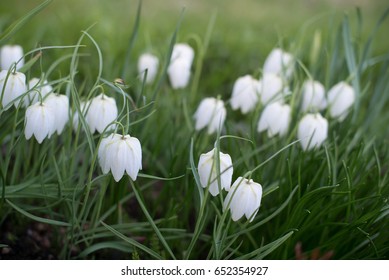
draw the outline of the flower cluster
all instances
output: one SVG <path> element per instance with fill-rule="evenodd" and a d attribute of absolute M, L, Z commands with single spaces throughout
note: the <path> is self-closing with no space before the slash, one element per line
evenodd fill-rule
<path fill-rule="evenodd" d="M 4 46 L 0 49 L 1 57 L 0 88 L 2 110 L 9 110 L 13 104 L 16 108 L 20 106 L 26 108 L 25 115 L 24 135 L 27 140 L 34 137 L 40 145 L 45 138 L 50 138 L 55 132 L 60 135 L 68 122 L 71 114 L 68 96 L 54 92 L 53 86 L 46 79 L 32 78 L 27 84 L 25 74 L 17 71 L 24 63 L 22 46 Z M 104 174 L 112 172 L 115 181 L 119 181 L 123 176 L 125 172 L 135 181 L 138 173 L 142 168 L 142 152 L 140 143 L 137 138 L 114 133 L 102 139 L 98 151 L 99 162 Z M 118 116 L 118 110 L 115 99 L 102 93 L 89 100 L 80 102 L 80 110 L 73 111 L 72 128 L 77 131 L 80 121 L 80 112 L 92 135 L 96 132 L 101 133 L 115 129 Z M 158 62 L 149 55 L 140 59 L 139 70 L 144 72 L 147 68 L 148 75 L 145 82 L 150 82 L 154 79 L 157 72 Z"/>
<path fill-rule="evenodd" d="M 232 159 L 231 159 L 230 155 L 220 152 L 218 154 L 216 148 L 204 154 L 201 154 L 198 165 L 198 170 L 201 186 L 208 189 L 211 195 L 215 196 L 219 194 L 221 190 L 225 189 L 228 193 L 224 201 L 223 207 L 224 211 L 230 209 L 233 221 L 238 221 L 244 214 L 251 223 L 259 209 L 262 197 L 262 186 L 252 180 L 241 177 L 238 177 L 231 186 L 233 171 Z"/>
<path fill-rule="evenodd" d="M 267 132 L 268 137 L 281 136 L 287 135 L 292 117 L 292 108 L 287 102 L 288 98 L 292 93 L 288 86 L 294 70 L 295 59 L 293 55 L 277 48 L 272 51 L 264 62 L 262 78 L 258 80 L 250 75 L 240 76 L 234 84 L 230 101 L 232 110 L 240 110 L 242 114 L 246 114 L 254 110 L 260 103 L 262 110 L 257 127 L 258 133 Z M 328 121 L 320 114 L 326 109 L 330 117 L 341 122 L 346 118 L 356 98 L 354 89 L 350 85 L 343 81 L 336 84 L 326 92 L 325 88 L 319 81 L 307 79 L 303 84 L 301 90 L 301 102 L 300 109 L 303 114 L 298 124 L 297 137 L 300 141 L 303 150 L 309 150 L 320 147 L 327 138 L 328 132 Z M 201 102 L 195 114 L 196 131 L 208 126 L 209 135 L 221 129 L 226 117 L 226 111 L 222 100 L 210 102 L 211 98 L 207 97 Z M 216 114 L 210 112 L 221 112 Z"/>

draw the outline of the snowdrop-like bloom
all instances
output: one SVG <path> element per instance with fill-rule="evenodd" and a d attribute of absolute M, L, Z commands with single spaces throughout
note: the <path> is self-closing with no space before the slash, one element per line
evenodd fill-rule
<path fill-rule="evenodd" d="M 33 134 L 40 145 L 46 137 L 50 138 L 55 131 L 55 118 L 54 109 L 44 103 L 38 102 L 28 107 L 26 111 L 25 120 L 25 136 L 27 140 L 31 138 Z"/>
<path fill-rule="evenodd" d="M 272 73 L 283 77 L 288 78 L 290 77 L 293 71 L 294 65 L 294 57 L 289 53 L 285 52 L 281 49 L 279 48 L 275 48 L 277 49 L 273 49 L 266 59 L 264 64 L 263 71 L 265 73 Z"/>
<path fill-rule="evenodd" d="M 61 134 L 65 126 L 69 119 L 69 100 L 67 96 L 53 93 L 48 95 L 44 102 L 48 106 L 52 108 L 54 112 L 55 122 L 55 129 L 59 135 L 60 134 Z"/>
<path fill-rule="evenodd" d="M 302 111 L 306 111 L 310 109 L 315 111 L 316 110 L 322 110 L 326 108 L 327 104 L 325 93 L 325 89 L 324 87 L 320 82 L 311 80 L 308 80 L 304 82 L 302 89 Z"/>
<path fill-rule="evenodd" d="M 303 150 L 310 150 L 315 148 L 319 148 L 322 144 L 327 138 L 328 132 L 328 121 L 322 117 L 320 113 L 314 114 L 306 114 L 300 121 L 298 127 L 298 137 L 302 146 Z"/>
<path fill-rule="evenodd" d="M 190 67 L 188 67 L 187 62 L 181 59 L 179 59 L 172 63 L 170 64 L 168 68 L 168 72 L 170 83 L 173 89 L 177 89 L 184 88 L 189 84 L 191 73 Z"/>
<path fill-rule="evenodd" d="M 147 74 L 146 81 L 144 81 L 148 84 L 153 82 L 156 76 L 158 71 L 159 61 L 157 57 L 153 55 L 148 53 L 144 53 L 139 57 L 138 64 L 138 72 L 141 80 L 143 81 L 146 70 L 147 70 Z"/>
<path fill-rule="evenodd" d="M 87 112 L 86 116 L 86 120 L 89 126 L 91 133 L 93 133 L 97 130 L 101 134 L 107 126 L 114 121 L 115 121 L 118 115 L 118 111 L 115 99 L 107 96 L 102 93 L 91 100 L 91 103 Z"/>
<path fill-rule="evenodd" d="M 24 99 L 24 104 L 26 107 L 39 101 L 40 95 L 44 100 L 47 95 L 53 91 L 52 85 L 48 84 L 47 80 L 42 81 L 41 79 L 36 78 L 32 78 L 28 83 L 28 88 L 30 91 L 28 95 Z"/>
<path fill-rule="evenodd" d="M 262 186 L 251 179 L 249 180 L 242 177 L 238 177 L 231 187 L 224 201 L 224 205 L 223 206 L 224 210 L 230 209 L 233 222 L 234 221 L 238 221 L 244 214 L 251 223 L 258 211 L 261 203 L 262 195 Z"/>
<path fill-rule="evenodd" d="M 172 88 L 175 89 L 185 88 L 188 84 L 190 79 L 191 71 L 191 67 L 194 57 L 194 51 L 189 45 L 180 43 L 175 45 L 173 49 L 171 58 L 169 66 L 167 71 Z"/>
<path fill-rule="evenodd" d="M 209 97 L 202 100 L 197 110 L 194 115 L 196 122 L 195 129 L 200 130 L 208 126 L 208 134 L 212 134 L 216 131 L 221 129 L 224 123 L 226 116 L 226 110 L 223 101 L 218 99 Z"/>
<path fill-rule="evenodd" d="M 259 81 L 258 86 L 258 92 L 260 93 L 261 99 L 262 104 L 266 104 L 270 102 L 272 102 L 278 99 L 281 94 L 285 91 L 281 77 L 275 74 L 271 73 L 264 73 L 261 80 Z"/>
<path fill-rule="evenodd" d="M 340 82 L 333 86 L 328 92 L 328 101 L 330 112 L 331 117 L 339 119 L 339 121 L 343 121 L 346 117 L 348 113 L 350 107 L 354 104 L 355 98 L 355 91 L 351 86 L 344 82 Z"/>
<path fill-rule="evenodd" d="M 183 43 L 178 43 L 174 45 L 172 52 L 171 58 L 171 62 L 175 62 L 177 60 L 182 60 L 186 62 L 188 65 L 189 67 L 189 69 L 192 64 L 194 57 L 194 49 L 187 44 Z"/>
<path fill-rule="evenodd" d="M 26 78 L 24 74 L 19 72 L 12 72 L 8 75 L 8 71 L 3 69 L 0 73 L 0 97 L 2 104 L 3 108 L 7 107 L 9 104 L 13 103 L 16 108 L 20 102 L 20 96 L 26 92 Z M 3 97 L 1 95 L 4 90 Z M 9 76 L 7 80 L 7 75 Z"/>
<path fill-rule="evenodd" d="M 100 165 L 104 174 L 107 174 L 111 170 L 115 181 L 118 182 L 123 176 L 125 172 L 135 181 L 139 172 L 142 168 L 142 154 L 141 145 L 138 139 L 129 135 L 112 134 L 107 137 L 102 139 L 98 151 L 98 157 Z"/>
<path fill-rule="evenodd" d="M 261 115 L 257 128 L 258 132 L 267 131 L 269 137 L 272 137 L 278 134 L 281 136 L 283 136 L 287 133 L 291 117 L 291 109 L 289 105 L 285 105 L 278 102 L 274 102 L 266 106 L 264 110 Z"/>
<path fill-rule="evenodd" d="M 219 152 L 220 169 L 218 173 L 216 164 L 217 166 L 216 158 L 215 149 L 214 149 L 205 154 L 201 154 L 198 165 L 198 171 L 200 179 L 200 182 L 203 188 L 209 187 L 209 192 L 214 196 L 218 195 L 219 193 L 218 181 L 217 177 L 220 173 L 220 185 L 221 189 L 229 190 L 231 185 L 233 170 L 232 161 L 230 155 Z"/>
<path fill-rule="evenodd" d="M 16 66 L 16 70 L 20 69 L 24 64 L 24 54 L 23 49 L 21 46 L 17 45 L 4 45 L 0 50 L 0 68 L 3 70 L 9 70 L 12 64 L 18 62 Z"/>
<path fill-rule="evenodd" d="M 259 81 L 255 79 L 250 75 L 246 75 L 237 79 L 234 84 L 232 93 L 231 102 L 231 106 L 233 110 L 240 109 L 243 114 L 245 114 L 253 110 L 258 102 L 259 98 L 258 87 L 259 89 Z"/>

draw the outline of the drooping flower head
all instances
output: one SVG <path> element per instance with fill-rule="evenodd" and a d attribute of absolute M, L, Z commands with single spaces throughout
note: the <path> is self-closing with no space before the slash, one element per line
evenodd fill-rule
<path fill-rule="evenodd" d="M 308 80 L 304 82 L 302 89 L 302 110 L 305 111 L 311 110 L 315 111 L 322 110 L 326 108 L 327 104 L 325 93 L 325 88 L 320 82 L 312 80 Z"/>
<path fill-rule="evenodd" d="M 180 43 L 175 45 L 173 49 L 169 66 L 167 71 L 172 88 L 175 89 L 185 88 L 188 84 L 190 79 L 191 72 L 191 68 L 194 57 L 194 52 L 192 48 L 186 44 Z"/>
<path fill-rule="evenodd" d="M 69 119 L 69 100 L 67 96 L 54 93 L 50 93 L 45 100 L 45 104 L 53 109 L 54 113 L 55 121 L 55 130 L 57 131 L 58 135 L 61 134 L 65 126 Z"/>
<path fill-rule="evenodd" d="M 104 174 L 106 174 L 111 171 L 115 181 L 118 182 L 126 172 L 134 181 L 137 179 L 138 173 L 142 168 L 142 152 L 141 145 L 138 139 L 129 135 L 112 134 L 102 139 L 98 151 L 98 157 L 100 165 Z"/>
<path fill-rule="evenodd" d="M 223 205 L 223 209 L 226 210 L 230 209 L 233 222 L 234 221 L 238 221 L 244 214 L 249 221 L 252 222 L 259 209 L 261 203 L 262 195 L 262 186 L 251 179 L 249 180 L 242 177 L 238 177 L 231 187 L 224 201 Z"/>
<path fill-rule="evenodd" d="M 298 127 L 298 137 L 300 141 L 302 147 L 305 151 L 314 149 L 315 148 L 319 148 L 327 138 L 328 132 L 328 121 L 322 117 L 320 113 L 314 114 L 306 114 L 300 121 Z"/>
<path fill-rule="evenodd" d="M 258 123 L 257 131 L 260 132 L 267 131 L 268 137 L 272 137 L 278 134 L 281 136 L 284 136 L 288 130 L 291 117 L 291 109 L 289 105 L 278 102 L 274 102 L 266 106 L 262 113 Z"/>
<path fill-rule="evenodd" d="M 338 119 L 340 121 L 344 120 L 348 114 L 350 107 L 354 104 L 355 98 L 355 91 L 351 86 L 344 82 L 339 82 L 331 88 L 328 92 L 328 101 L 330 113 L 331 117 Z"/>
<path fill-rule="evenodd" d="M 38 102 L 27 108 L 25 118 L 25 136 L 27 140 L 31 138 L 34 135 L 39 144 L 46 138 L 50 138 L 53 133 L 54 133 L 56 129 L 55 124 L 55 118 L 54 109 L 44 103 Z"/>
<path fill-rule="evenodd" d="M 293 72 L 294 66 L 294 58 L 291 54 L 286 52 L 279 48 L 277 48 L 272 50 L 266 59 L 264 64 L 263 71 L 265 73 L 271 73 L 279 76 L 288 79 L 290 78 Z"/>
<path fill-rule="evenodd" d="M 15 63 L 17 63 L 16 66 L 16 70 L 19 70 L 24 64 L 24 55 L 23 48 L 19 45 L 4 45 L 0 50 L 0 67 L 2 70 L 6 70 L 8 71 L 11 66 Z"/>
<path fill-rule="evenodd" d="M 118 115 L 118 111 L 115 99 L 107 96 L 103 94 L 100 94 L 92 99 L 88 110 L 86 114 L 86 120 L 90 129 L 91 133 L 93 133 L 97 130 L 100 134 L 105 130 L 108 125 L 115 121 Z"/>
<path fill-rule="evenodd" d="M 224 123 L 226 116 L 226 110 L 223 101 L 218 99 L 209 97 L 202 100 L 197 110 L 194 115 L 196 122 L 195 129 L 200 130 L 208 126 L 207 134 L 211 134 L 221 129 Z"/>
<path fill-rule="evenodd" d="M 147 69 L 147 72 L 146 83 L 149 84 L 153 82 L 156 76 L 158 71 L 159 61 L 158 57 L 149 53 L 144 53 L 139 57 L 138 64 L 138 72 L 141 80 L 143 81 L 146 71 Z"/>
<path fill-rule="evenodd" d="M 53 87 L 49 84 L 48 84 L 47 80 L 43 80 L 36 78 L 32 78 L 28 83 L 28 89 L 29 91 L 28 96 L 24 97 L 24 103 L 25 107 L 34 104 L 40 100 L 40 98 L 45 99 L 46 96 L 52 92 L 53 92 Z"/>
<path fill-rule="evenodd" d="M 209 192 L 214 196 L 219 195 L 219 189 L 217 176 L 221 175 L 220 176 L 220 188 L 228 191 L 230 189 L 233 171 L 232 161 L 230 155 L 220 152 L 219 151 L 219 155 L 215 154 L 216 150 L 214 147 L 214 149 L 205 154 L 201 154 L 198 165 L 198 171 L 202 187 L 205 188 L 209 186 Z M 219 156 L 220 168 L 218 172 L 217 168 L 217 160 L 216 155 Z"/>
<path fill-rule="evenodd" d="M 281 77 L 276 74 L 270 73 L 264 73 L 261 80 L 259 80 L 258 87 L 258 91 L 261 97 L 261 100 L 262 104 L 268 104 L 268 103 L 276 101 L 282 98 L 282 94 L 287 90 L 284 86 L 283 82 L 281 78 Z"/>
<path fill-rule="evenodd" d="M 258 93 L 259 82 L 250 75 L 246 75 L 237 79 L 234 84 L 232 93 L 231 102 L 231 106 L 233 110 L 240 109 L 243 114 L 245 114 L 253 110 L 258 102 L 259 98 L 259 91 Z"/>
<path fill-rule="evenodd" d="M 7 107 L 10 104 L 14 104 L 15 107 L 18 107 L 21 98 L 18 97 L 22 96 L 26 91 L 26 78 L 24 74 L 19 72 L 12 72 L 8 74 L 8 70 L 2 70 L 0 73 L 0 97 L 2 104 L 3 108 Z"/>

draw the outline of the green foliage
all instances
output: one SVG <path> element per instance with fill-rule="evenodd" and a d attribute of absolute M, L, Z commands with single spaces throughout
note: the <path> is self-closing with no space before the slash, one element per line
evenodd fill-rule
<path fill-rule="evenodd" d="M 228 34 L 227 20 L 221 12 L 208 15 L 207 26 L 195 27 L 195 35 L 186 24 L 190 12 L 179 12 L 167 23 L 152 22 L 149 35 L 154 40 L 145 43 L 147 36 L 141 20 L 148 14 L 144 3 L 131 3 L 129 21 L 123 22 L 117 38 L 114 28 L 108 28 L 108 39 L 104 24 L 78 21 L 66 31 L 63 22 L 56 21 L 40 30 L 24 24 L 52 1 L 45 1 L 15 23 L 10 18 L 0 22 L 0 43 L 11 41 L 30 47 L 27 63 L 23 70 L 28 78 L 38 76 L 48 80 L 56 90 L 70 97 L 71 117 L 77 112 L 81 116 L 79 128 L 72 130 L 71 120 L 61 135 L 54 135 L 39 145 L 34 139 L 26 140 L 24 136 L 24 107 L 0 112 L 0 248 L 12 248 L 16 240 L 25 238 L 19 233 L 34 224 L 45 224 L 60 237 L 52 241 L 52 250 L 57 258 L 70 259 L 126 258 L 133 259 L 296 259 L 295 247 L 300 243 L 307 257 L 318 249 L 323 253 L 332 251 L 334 259 L 386 259 L 389 254 L 389 204 L 388 152 L 389 58 L 387 42 L 380 37 L 382 25 L 388 21 L 386 11 L 366 36 L 361 14 L 344 16 L 342 21 L 329 19 L 319 26 L 307 24 L 291 35 L 285 32 L 260 46 L 254 56 L 248 46 Z M 192 117 L 202 97 L 219 96 L 224 100 L 230 100 L 233 82 L 246 72 L 258 76 L 266 54 L 276 45 L 288 49 L 299 59 L 291 85 L 293 93 L 289 100 L 293 107 L 291 127 L 287 136 L 271 138 L 255 130 L 263 106 L 245 116 L 227 106 L 227 120 L 221 135 L 209 135 L 204 131 L 195 131 Z M 102 136 L 90 133 L 80 103 L 102 92 L 115 97 L 119 108 L 123 108 L 121 121 L 128 131 L 142 142 L 143 169 L 134 183 L 128 176 L 116 183 L 110 174 L 102 175 L 97 153 Z M 357 99 L 351 114 L 342 122 L 330 121 L 328 138 L 323 147 L 305 153 L 296 139 L 298 121 L 304 115 L 299 110 L 302 83 L 308 76 L 321 81 L 327 89 L 338 81 L 348 80 L 357 91 Z M 263 197 L 259 212 L 251 223 L 243 219 L 233 223 L 229 211 L 223 211 L 224 190 L 215 198 L 201 187 L 197 166 L 199 156 L 215 147 L 232 156 L 234 171 L 233 180 L 245 174 L 263 186 Z M 191 85 L 187 89 L 173 90 L 166 77 L 174 43 L 185 41 L 194 47 L 196 54 Z M 160 59 L 160 69 L 156 82 L 149 86 L 137 76 L 136 59 L 144 50 L 152 50 Z M 120 77 L 124 80 L 123 88 L 119 88 L 114 80 Z M 72 18 L 65 9 L 62 18 Z M 15 237 L 8 239 L 2 231 Z M 161 33 L 162 25 L 169 26 Z"/>

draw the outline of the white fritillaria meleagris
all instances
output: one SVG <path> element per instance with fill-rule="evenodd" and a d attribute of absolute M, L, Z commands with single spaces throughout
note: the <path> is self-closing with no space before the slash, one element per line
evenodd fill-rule
<path fill-rule="evenodd" d="M 315 148 L 319 148 L 327 138 L 328 134 L 328 121 L 322 117 L 320 113 L 314 114 L 306 114 L 300 121 L 298 125 L 298 138 L 303 149 L 304 150 L 311 150 Z"/>
<path fill-rule="evenodd" d="M 230 155 L 220 152 L 219 151 L 219 155 L 215 154 L 216 150 L 214 147 L 214 149 L 205 154 L 201 154 L 198 165 L 198 171 L 200 179 L 201 186 L 204 188 L 209 187 L 209 192 L 214 196 L 219 194 L 218 176 L 220 176 L 220 189 L 224 189 L 228 191 L 230 189 L 233 171 L 232 161 Z M 219 172 L 217 169 L 217 156 L 219 156 L 220 167 Z"/>
<path fill-rule="evenodd" d="M 89 107 L 86 114 L 86 120 L 90 129 L 91 133 L 97 132 L 101 133 L 106 129 L 108 125 L 115 121 L 118 115 L 118 111 L 115 99 L 111 97 L 109 97 L 104 94 L 100 94 L 92 99 Z"/>
<path fill-rule="evenodd" d="M 104 174 L 106 174 L 111 171 L 115 181 L 118 182 L 126 172 L 134 181 L 137 179 L 138 173 L 142 168 L 142 152 L 141 145 L 138 139 L 129 135 L 112 134 L 102 139 L 98 151 L 98 157 L 100 165 Z"/>
<path fill-rule="evenodd" d="M 260 132 L 267 131 L 268 137 L 272 137 L 276 135 L 283 136 L 287 133 L 291 117 L 291 109 L 289 105 L 278 102 L 274 102 L 266 106 L 262 113 L 258 123 L 257 131 Z"/>
<path fill-rule="evenodd" d="M 250 75 L 246 75 L 238 78 L 235 82 L 233 88 L 231 100 L 231 106 L 233 110 L 240 109 L 243 114 L 245 114 L 253 110 L 258 102 L 259 98 L 258 88 L 259 86 L 259 81 L 254 78 Z"/>
<path fill-rule="evenodd" d="M 223 205 L 223 209 L 226 210 L 230 209 L 232 220 L 235 221 L 239 220 L 244 214 L 250 223 L 253 220 L 259 209 L 261 203 L 262 195 L 262 186 L 251 179 L 249 180 L 242 177 L 238 177 L 231 187 L 224 201 Z"/>
<path fill-rule="evenodd" d="M 14 63 L 18 63 L 16 65 L 16 70 L 20 69 L 24 64 L 24 55 L 23 48 L 19 45 L 4 45 L 0 50 L 0 68 L 3 70 L 9 70 L 9 69 Z"/>
<path fill-rule="evenodd" d="M 0 97 L 3 108 L 6 108 L 9 104 L 13 104 L 17 108 L 21 100 L 21 96 L 26 92 L 26 78 L 24 74 L 19 72 L 10 72 L 9 75 L 7 70 L 2 70 L 0 73 Z"/>
<path fill-rule="evenodd" d="M 209 135 L 221 129 L 223 125 L 226 118 L 226 110 L 223 101 L 216 98 L 208 97 L 210 98 L 204 98 L 201 102 L 199 106 L 194 115 L 196 121 L 195 128 L 196 130 L 200 130 L 206 127 L 208 128 L 207 131 Z"/>
<path fill-rule="evenodd" d="M 354 89 L 350 85 L 345 82 L 339 82 L 331 88 L 328 92 L 328 101 L 329 109 L 331 117 L 340 120 L 338 121 L 343 121 L 346 117 L 348 113 L 350 108 L 354 103 L 356 98 Z"/>
<path fill-rule="evenodd" d="M 155 55 L 148 53 L 144 53 L 139 57 L 137 66 L 140 79 L 141 79 L 142 82 L 147 69 L 147 74 L 145 82 L 148 84 L 152 83 L 155 79 L 156 76 L 158 72 L 159 60 Z"/>

